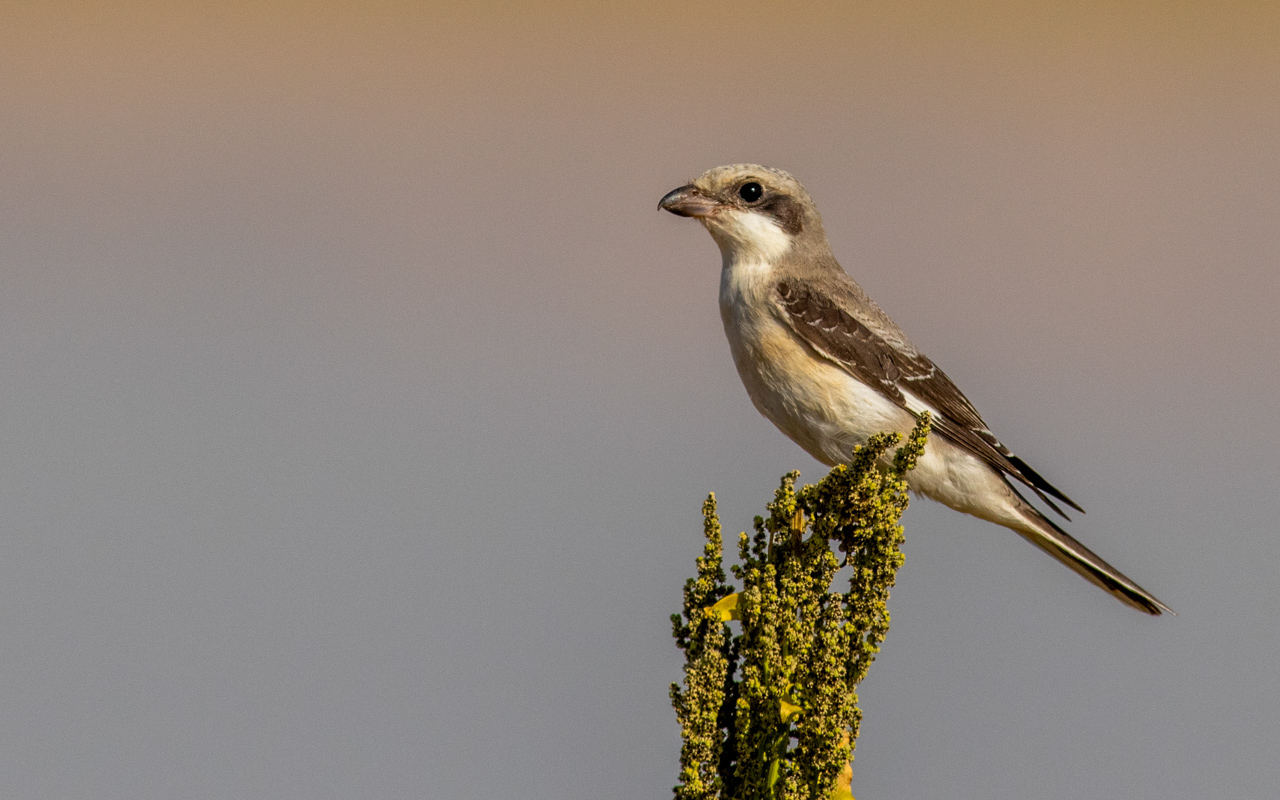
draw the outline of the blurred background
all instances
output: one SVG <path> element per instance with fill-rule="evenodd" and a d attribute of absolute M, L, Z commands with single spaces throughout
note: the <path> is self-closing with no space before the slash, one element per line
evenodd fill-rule
<path fill-rule="evenodd" d="M 842 264 L 962 387 L 1006 443 L 1090 511 L 1069 530 L 1180 613 L 1156 620 L 1126 608 L 1006 531 L 920 500 L 906 514 L 906 561 L 891 603 L 893 630 L 861 693 L 865 717 L 852 786 L 858 798 L 1274 797 L 1279 780 L 1279 472 L 1280 7 L 1272 2 L 441 3 L 109 2 L 4 2 L 0 29 L 0 796 L 18 798 L 666 798 L 676 779 L 679 733 L 666 688 L 681 672 L 668 621 L 701 546 L 699 502 L 715 490 L 728 534 L 748 528 L 786 469 L 815 481 L 824 471 L 753 410 L 731 364 L 717 309 L 719 252 L 700 226 L 654 210 L 661 195 L 714 165 L 752 160 L 790 170 L 811 189 Z"/>

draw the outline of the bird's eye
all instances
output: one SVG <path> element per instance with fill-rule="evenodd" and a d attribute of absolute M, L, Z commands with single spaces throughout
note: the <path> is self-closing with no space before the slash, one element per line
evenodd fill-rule
<path fill-rule="evenodd" d="M 749 203 L 753 203 L 761 198 L 763 194 L 763 187 L 757 182 L 752 181 L 743 184 L 738 191 L 739 196 L 745 201 Z"/>

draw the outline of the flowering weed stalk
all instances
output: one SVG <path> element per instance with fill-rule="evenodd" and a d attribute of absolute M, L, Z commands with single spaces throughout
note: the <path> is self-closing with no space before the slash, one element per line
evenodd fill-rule
<path fill-rule="evenodd" d="M 729 586 L 723 563 L 723 544 L 714 494 L 703 505 L 705 548 L 697 562 L 697 576 L 685 583 L 683 613 L 672 616 L 674 638 L 685 655 L 684 685 L 671 685 L 671 698 L 683 731 L 680 782 L 674 789 L 676 800 L 850 800 L 851 761 L 861 719 L 856 692 L 889 629 L 888 596 L 902 561 L 900 516 L 909 503 L 905 476 L 923 452 L 931 422 L 926 412 L 895 454 L 889 451 L 904 438 L 895 432 L 877 435 L 855 451 L 850 464 L 835 467 L 818 483 L 796 488 L 797 471 L 784 476 L 765 517 L 755 517 L 754 535 L 740 534 L 739 563 L 730 569 L 740 588 Z M 850 574 L 847 591 L 831 590 L 837 574 L 847 568 Z M 728 622 L 740 622 L 740 633 L 734 635 Z"/>

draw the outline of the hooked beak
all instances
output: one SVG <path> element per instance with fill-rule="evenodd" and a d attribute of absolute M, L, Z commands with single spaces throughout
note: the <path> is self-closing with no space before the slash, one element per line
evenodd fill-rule
<path fill-rule="evenodd" d="M 670 192 L 661 199 L 658 207 L 680 216 L 687 217 L 704 218 L 708 216 L 718 208 L 719 204 L 713 199 L 703 194 L 696 186 L 690 184 L 678 188 Z"/>

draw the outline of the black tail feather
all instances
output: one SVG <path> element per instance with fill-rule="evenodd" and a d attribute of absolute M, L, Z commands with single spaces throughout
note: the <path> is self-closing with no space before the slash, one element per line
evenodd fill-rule
<path fill-rule="evenodd" d="M 1018 531 L 1027 539 L 1091 582 L 1107 591 L 1124 603 L 1154 616 L 1160 616 L 1164 611 L 1174 615 L 1173 610 L 1108 563 L 1053 522 L 1024 500 L 1022 510 L 1024 515 L 1036 531 Z"/>

